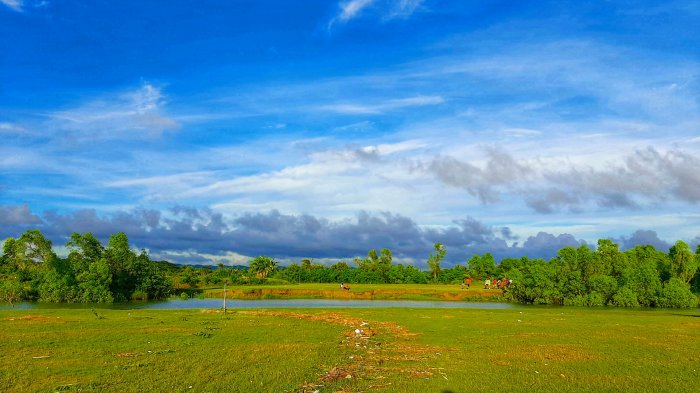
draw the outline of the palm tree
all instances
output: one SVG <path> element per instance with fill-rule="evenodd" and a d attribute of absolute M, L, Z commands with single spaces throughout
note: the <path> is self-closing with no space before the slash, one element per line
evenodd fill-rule
<path fill-rule="evenodd" d="M 435 255 L 431 254 L 427 262 L 430 268 L 434 281 L 437 281 L 437 277 L 441 270 L 440 263 L 444 258 L 446 254 L 446 249 L 444 245 L 438 242 L 434 246 L 436 253 Z"/>
<path fill-rule="evenodd" d="M 258 256 L 253 259 L 250 263 L 249 272 L 256 274 L 256 276 L 260 278 L 264 278 L 277 270 L 277 261 L 270 257 L 266 256 Z"/>

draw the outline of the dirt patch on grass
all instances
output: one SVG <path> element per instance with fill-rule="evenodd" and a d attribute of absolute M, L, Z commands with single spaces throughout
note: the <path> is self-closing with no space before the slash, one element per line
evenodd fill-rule
<path fill-rule="evenodd" d="M 441 370 L 429 366 L 430 362 L 446 350 L 439 347 L 415 344 L 414 340 L 420 335 L 410 331 L 394 322 L 368 321 L 352 317 L 340 312 L 328 312 L 313 314 L 307 314 L 292 312 L 264 311 L 244 311 L 245 314 L 272 316 L 310 320 L 341 325 L 347 328 L 344 332 L 339 344 L 347 353 L 348 363 L 336 365 L 321 375 L 317 381 L 304 383 L 297 391 L 305 393 L 312 392 L 329 383 L 338 385 L 357 384 L 365 389 L 378 389 L 391 386 L 390 378 L 398 374 L 409 377 L 426 378 L 436 374 L 444 375 Z M 340 386 L 339 389 L 347 389 L 349 386 Z"/>
<path fill-rule="evenodd" d="M 15 317 L 10 317 L 6 318 L 6 320 L 13 321 L 44 321 L 50 319 L 50 317 L 38 315 L 25 315 L 27 316 Z"/>

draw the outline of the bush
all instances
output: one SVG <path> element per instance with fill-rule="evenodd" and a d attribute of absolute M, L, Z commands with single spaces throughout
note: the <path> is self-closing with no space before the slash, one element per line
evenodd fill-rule
<path fill-rule="evenodd" d="M 661 291 L 658 302 L 658 307 L 671 308 L 686 308 L 697 307 L 698 303 L 697 297 L 690 291 L 689 286 L 677 278 L 672 279 L 666 283 Z"/>
<path fill-rule="evenodd" d="M 588 306 L 592 306 L 597 307 L 606 305 L 605 304 L 605 298 L 600 293 L 596 292 L 592 292 L 588 294 L 587 304 Z"/>
<path fill-rule="evenodd" d="M 266 284 L 269 285 L 286 285 L 290 284 L 290 282 L 286 280 L 282 279 L 274 278 L 270 278 L 266 279 Z"/>
<path fill-rule="evenodd" d="M 134 291 L 131 296 L 131 300 L 141 300 L 143 301 L 148 300 L 148 293 L 145 292 L 145 291 L 137 289 L 137 290 Z"/>
<path fill-rule="evenodd" d="M 563 304 L 566 306 L 576 306 L 580 307 L 589 305 L 588 304 L 588 296 L 578 295 L 572 298 L 564 298 Z"/>
<path fill-rule="evenodd" d="M 14 306 L 14 303 L 24 300 L 26 295 L 25 291 L 22 285 L 19 281 L 13 280 L 7 280 L 0 283 L 0 301 L 5 302 L 13 306 Z"/>
<path fill-rule="evenodd" d="M 636 293 L 629 288 L 628 287 L 624 287 L 614 295 L 611 304 L 618 307 L 639 307 L 640 305 L 638 301 Z"/>

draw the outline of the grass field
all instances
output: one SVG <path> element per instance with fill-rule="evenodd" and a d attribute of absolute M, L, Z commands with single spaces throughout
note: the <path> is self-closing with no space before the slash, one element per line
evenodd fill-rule
<path fill-rule="evenodd" d="M 355 391 L 416 392 L 519 391 L 563 392 L 596 391 L 697 391 L 700 374 L 700 314 L 697 310 L 683 311 L 519 307 L 505 310 L 437 309 L 258 310 L 238 311 L 224 315 L 215 310 L 97 310 L 0 310 L 0 392 L 98 391 L 102 392 L 149 391 L 213 392 Z"/>
<path fill-rule="evenodd" d="M 338 284 L 306 283 L 304 284 L 266 285 L 236 286 L 227 288 L 227 294 L 228 298 L 243 299 L 300 298 L 349 299 L 376 300 L 437 300 L 460 301 L 503 301 L 502 291 L 497 289 L 486 290 L 473 284 L 470 290 L 457 285 L 423 284 L 350 284 L 350 290 L 341 290 Z M 204 296 L 211 297 L 223 297 L 223 288 L 207 288 Z"/>

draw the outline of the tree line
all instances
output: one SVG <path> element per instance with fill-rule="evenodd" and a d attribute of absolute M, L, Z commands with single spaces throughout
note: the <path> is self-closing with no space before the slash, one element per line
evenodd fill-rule
<path fill-rule="evenodd" d="M 0 260 L 0 300 L 11 303 L 23 300 L 34 300 L 50 302 L 110 303 L 135 299 L 160 299 L 168 296 L 172 288 L 172 284 L 159 264 L 150 260 L 146 252 L 135 253 L 131 248 L 126 234 L 120 232 L 111 236 L 106 247 L 90 233 L 81 234 L 73 232 L 65 246 L 69 252 L 66 258 L 60 258 L 54 253 L 51 242 L 38 230 L 28 230 L 19 237 L 6 239 L 3 246 L 3 254 Z"/>
<path fill-rule="evenodd" d="M 553 259 L 505 258 L 498 263 L 490 253 L 475 254 L 465 263 L 446 268 L 440 266 L 447 253 L 444 245 L 437 242 L 427 260 L 428 270 L 424 271 L 414 266 L 394 263 L 391 249 L 370 250 L 365 258 L 355 258 L 351 264 L 343 261 L 327 266 L 306 258 L 282 268 L 272 257 L 259 256 L 252 259 L 248 266 L 228 267 L 221 263 L 216 267 L 181 266 L 163 261 L 151 261 L 145 251 L 137 253 L 130 248 L 126 234 L 121 232 L 111 236 L 106 248 L 90 233 L 83 234 L 73 233 L 65 246 L 69 251 L 67 258 L 56 257 L 49 241 L 37 230 L 29 230 L 16 239 L 10 238 L 5 241 L 0 262 L 0 296 L 4 301 L 33 300 L 57 302 L 109 302 L 136 299 L 157 299 L 167 297 L 174 289 L 195 288 L 201 285 L 285 283 L 424 283 L 460 284 L 468 277 L 477 280 L 509 279 L 514 283 L 503 290 L 506 297 L 520 303 L 594 306 L 697 307 L 698 299 L 694 292 L 700 292 L 700 245 L 693 254 L 687 243 L 678 240 L 666 253 L 648 245 L 638 245 L 626 251 L 620 251 L 617 244 L 607 239 L 599 240 L 595 250 L 586 245 L 561 248 Z"/>

